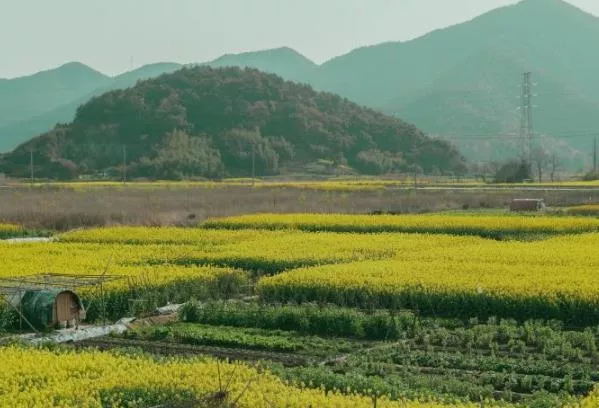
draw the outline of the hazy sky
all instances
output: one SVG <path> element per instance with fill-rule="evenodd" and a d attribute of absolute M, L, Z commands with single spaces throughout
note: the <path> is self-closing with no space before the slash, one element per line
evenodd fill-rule
<path fill-rule="evenodd" d="M 432 30 L 468 20 L 493 8 L 518 2 L 515 0 L 151 0 L 0 0 L 0 78 L 15 77 L 54 67 L 69 61 L 80 61 L 108 74 L 113 75 L 147 63 L 165 61 L 187 63 L 211 60 L 223 54 L 285 46 L 290 46 L 319 63 L 360 46 L 414 38 Z M 599 15 L 599 0 L 568 0 L 586 11 Z"/>

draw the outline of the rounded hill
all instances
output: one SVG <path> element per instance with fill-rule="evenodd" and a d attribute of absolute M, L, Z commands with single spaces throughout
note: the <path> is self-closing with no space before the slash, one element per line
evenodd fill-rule
<path fill-rule="evenodd" d="M 30 152 L 34 152 L 36 176 L 55 178 L 72 178 L 80 175 L 119 174 L 125 152 L 130 176 L 165 178 L 243 176 L 250 174 L 253 168 L 257 175 L 277 174 L 309 168 L 311 163 L 326 162 L 333 168 L 351 168 L 358 173 L 419 172 L 450 173 L 463 171 L 464 165 L 461 155 L 446 142 L 429 138 L 415 127 L 400 120 L 360 106 L 336 95 L 315 91 L 309 86 L 286 81 L 279 77 L 252 69 L 196 67 L 189 68 L 141 82 L 129 89 L 112 91 L 91 100 L 78 108 L 74 121 L 69 124 L 58 125 L 52 130 L 20 146 L 14 151 L 2 157 L 0 170 L 12 176 L 25 176 L 29 172 Z"/>

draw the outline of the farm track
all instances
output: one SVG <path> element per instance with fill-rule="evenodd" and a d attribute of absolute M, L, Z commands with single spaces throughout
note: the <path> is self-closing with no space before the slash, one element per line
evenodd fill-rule
<path fill-rule="evenodd" d="M 267 360 L 282 364 L 288 367 L 299 366 L 309 364 L 308 358 L 303 356 L 277 352 L 269 352 L 257 350 L 244 350 L 228 348 L 208 346 L 199 346 L 167 342 L 144 340 L 137 340 L 105 337 L 105 338 L 90 339 L 71 344 L 71 346 L 79 349 L 90 348 L 95 348 L 103 351 L 121 348 L 138 348 L 149 353 L 164 356 L 211 356 L 236 361 L 244 361 L 251 362 L 263 360 Z"/>

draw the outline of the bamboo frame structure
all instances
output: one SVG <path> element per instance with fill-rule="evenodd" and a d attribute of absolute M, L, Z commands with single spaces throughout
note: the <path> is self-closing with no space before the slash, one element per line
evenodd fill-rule
<path fill-rule="evenodd" d="M 40 333 L 23 314 L 20 300 L 19 307 L 15 306 L 10 300 L 10 296 L 19 296 L 21 299 L 26 292 L 42 291 L 52 289 L 58 289 L 75 292 L 77 288 L 89 287 L 98 289 L 103 307 L 102 308 L 102 317 L 104 324 L 106 320 L 105 315 L 104 283 L 125 279 L 125 277 L 120 275 L 94 274 L 77 275 L 56 273 L 44 273 L 32 275 L 0 278 L 0 299 L 10 307 L 17 312 L 20 318 L 20 327 L 22 331 L 23 320 L 35 333 Z"/>

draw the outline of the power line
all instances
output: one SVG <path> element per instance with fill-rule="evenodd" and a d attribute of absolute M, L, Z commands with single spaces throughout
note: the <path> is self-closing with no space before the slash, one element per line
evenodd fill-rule
<path fill-rule="evenodd" d="M 470 134 L 465 134 L 464 136 L 460 136 L 460 134 L 444 134 L 440 136 L 445 140 L 470 140 L 474 141 L 499 140 L 497 141 L 506 140 L 521 140 L 522 138 L 521 134 L 511 133 L 499 133 L 495 134 L 482 134 L 478 135 Z M 563 134 L 550 133 L 545 135 L 541 135 L 541 139 L 569 139 L 593 137 L 599 135 L 599 129 L 598 131 L 581 133 Z"/>

